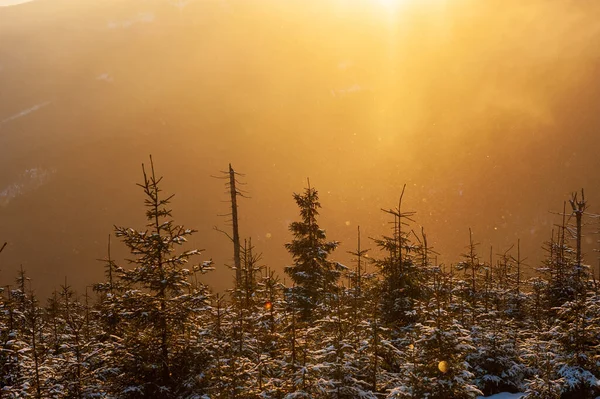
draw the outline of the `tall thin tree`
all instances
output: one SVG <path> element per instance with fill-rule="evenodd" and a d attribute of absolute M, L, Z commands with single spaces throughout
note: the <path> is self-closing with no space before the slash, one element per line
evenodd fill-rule
<path fill-rule="evenodd" d="M 213 177 L 227 180 L 226 187 L 230 196 L 231 212 L 220 216 L 228 216 L 232 218 L 227 221 L 231 222 L 232 228 L 232 236 L 215 226 L 214 229 L 225 234 L 231 241 L 233 245 L 234 253 L 235 283 L 237 289 L 242 283 L 242 260 L 241 254 L 242 250 L 241 246 L 239 230 L 238 207 L 237 201 L 238 197 L 248 198 L 245 191 L 240 189 L 238 186 L 246 184 L 239 181 L 235 176 L 244 176 L 244 175 L 235 171 L 229 162 L 228 171 L 222 171 L 222 176 L 213 176 Z"/>
<path fill-rule="evenodd" d="M 320 228 L 317 221 L 320 205 L 317 189 L 311 188 L 309 183 L 303 194 L 294 193 L 294 198 L 300 210 L 301 221 L 291 223 L 289 229 L 294 237 L 292 241 L 284 245 L 293 258 L 293 266 L 286 266 L 285 271 L 293 280 L 295 287 L 290 291 L 295 297 L 294 301 L 298 305 L 303 321 L 313 320 L 317 317 L 313 312 L 318 306 L 322 304 L 337 291 L 337 285 L 341 272 L 344 268 L 340 263 L 330 261 L 328 257 L 340 243 L 336 241 L 327 241 L 325 230 Z"/>

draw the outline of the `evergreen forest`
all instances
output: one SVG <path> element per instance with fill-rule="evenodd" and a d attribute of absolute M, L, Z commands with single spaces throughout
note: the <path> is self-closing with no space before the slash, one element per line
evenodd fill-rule
<path fill-rule="evenodd" d="M 460 399 L 520 392 L 528 399 L 594 398 L 600 394 L 600 286 L 582 253 L 582 226 L 592 218 L 584 191 L 575 192 L 556 217 L 556 227 L 549 234 L 542 263 L 526 265 L 518 243 L 499 254 L 483 250 L 472 233 L 456 263 L 448 265 L 438 264 L 436 251 L 428 245 L 427 231 L 418 226 L 418 217 L 401 199 L 391 207 L 381 204 L 391 227 L 376 237 L 363 237 L 358 227 L 352 263 L 345 265 L 335 260 L 338 244 L 319 223 L 319 191 L 309 183 L 291 198 L 298 206 L 298 216 L 289 226 L 289 265 L 264 265 L 259 248 L 238 233 L 236 173 L 230 166 L 227 183 L 231 196 L 232 231 L 223 231 L 233 246 L 232 287 L 225 293 L 214 293 L 204 281 L 215 265 L 186 242 L 196 231 L 175 221 L 176 198 L 162 190 L 162 179 L 152 161 L 143 168 L 139 186 L 146 198 L 138 210 L 145 213 L 147 225 L 133 227 L 116 225 L 106 254 L 97 267 L 104 267 L 104 279 L 87 292 L 79 292 L 66 281 L 47 298 L 39 298 L 31 288 L 29 275 L 22 269 L 2 291 L 0 302 L 0 397 L 5 398 L 116 398 L 120 399 L 161 398 L 204 399 L 399 398 Z M 129 254 L 126 259 L 113 259 L 110 246 L 125 246 Z"/>

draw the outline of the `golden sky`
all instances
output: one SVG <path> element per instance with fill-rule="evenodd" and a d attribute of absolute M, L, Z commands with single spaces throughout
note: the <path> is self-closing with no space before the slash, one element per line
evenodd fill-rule
<path fill-rule="evenodd" d="M 454 262 L 467 244 L 471 226 L 483 253 L 503 251 L 520 238 L 534 266 L 556 220 L 548 211 L 559 211 L 570 192 L 585 186 L 593 211 L 600 176 L 598 172 L 599 93 L 596 88 L 600 62 L 600 3 L 561 0 L 503 1 L 449 0 L 308 0 L 198 0 L 194 1 L 122 0 L 93 1 L 41 0 L 0 10 L 0 238 L 11 242 L 0 259 L 1 280 L 21 263 L 40 280 L 57 285 L 67 273 L 77 285 L 89 284 L 102 274 L 94 259 L 104 256 L 105 239 L 113 224 L 143 226 L 142 196 L 134 184 L 141 177 L 140 164 L 152 153 L 168 191 L 175 193 L 175 220 L 199 230 L 194 243 L 218 263 L 213 282 L 220 290 L 228 285 L 230 273 L 224 267 L 231 255 L 225 238 L 211 229 L 225 222 L 215 215 L 227 211 L 221 181 L 209 178 L 232 163 L 245 177 L 252 198 L 240 202 L 241 236 L 252 237 L 266 264 L 279 270 L 290 261 L 282 245 L 290 238 L 286 225 L 298 216 L 291 194 L 303 189 L 307 176 L 322 195 L 322 224 L 331 238 L 343 241 L 336 258 L 347 263 L 358 223 L 368 237 L 388 232 L 382 209 L 395 206 L 402 186 L 407 183 L 406 209 L 417 211 L 415 228 L 424 225 L 443 262 Z"/>

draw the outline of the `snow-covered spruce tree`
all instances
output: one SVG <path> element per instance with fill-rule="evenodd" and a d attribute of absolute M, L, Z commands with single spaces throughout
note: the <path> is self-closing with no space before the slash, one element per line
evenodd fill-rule
<path fill-rule="evenodd" d="M 474 375 L 474 383 L 487 395 L 507 391 L 515 392 L 519 390 L 524 376 L 524 371 L 519 358 L 517 341 L 509 314 L 509 297 L 512 287 L 511 258 L 505 252 L 496 266 L 493 262 L 493 249 L 490 248 L 490 262 L 482 262 L 477 252 L 471 229 L 469 229 L 469 242 L 466 253 L 461 255 L 462 259 L 455 267 L 462 279 L 453 281 L 454 293 L 451 309 L 463 326 L 469 329 L 473 345 L 476 349 L 468 354 L 466 359 Z"/>
<path fill-rule="evenodd" d="M 4 349 L 6 341 L 8 337 L 9 326 L 8 319 L 8 313 L 7 302 L 4 297 L 4 287 L 0 287 L 0 344 L 2 345 L 2 349 Z M 2 389 L 6 381 L 6 375 L 4 369 L 4 367 L 8 359 L 6 355 L 3 351 L 0 351 L 0 389 Z M 0 248 L 0 253 L 3 251 L 7 244 L 8 243 L 4 243 Z"/>
<path fill-rule="evenodd" d="M 119 301 L 119 318 L 121 326 L 119 349 L 115 361 L 118 371 L 109 383 L 113 394 L 121 398 L 138 398 L 159 397 L 163 398 L 188 397 L 199 389 L 196 376 L 201 374 L 205 359 L 193 346 L 202 345 L 197 339 L 191 340 L 187 337 L 189 321 L 204 309 L 209 292 L 204 285 L 197 285 L 192 289 L 188 280 L 192 272 L 184 267 L 190 258 L 199 254 L 199 250 L 193 249 L 177 253 L 176 248 L 184 244 L 195 231 L 173 223 L 169 205 L 173 196 L 164 197 L 160 188 L 161 178 L 156 177 L 151 157 L 150 174 L 142 164 L 143 181 L 139 186 L 144 190 L 147 224 L 147 229 L 141 230 L 123 227 L 115 227 L 116 236 L 122 240 L 133 256 L 128 262 L 134 265 L 132 269 L 125 271 L 118 276 L 125 287 Z M 193 272 L 203 272 L 210 269 L 210 262 L 204 262 L 193 266 Z"/>
<path fill-rule="evenodd" d="M 430 251 L 427 247 L 427 239 L 423 233 L 423 241 L 408 227 L 408 222 L 412 220 L 413 212 L 403 212 L 401 207 L 404 188 L 397 209 L 383 210 L 393 216 L 392 229 L 392 235 L 373 240 L 386 256 L 382 259 L 377 259 L 373 262 L 379 269 L 381 277 L 379 284 L 379 319 L 376 324 L 380 324 L 382 334 L 372 343 L 379 344 L 376 353 L 382 356 L 382 361 L 377 365 L 379 369 L 377 392 L 394 389 L 405 382 L 407 360 L 406 356 L 406 349 L 411 343 L 420 318 L 419 312 L 420 302 L 428 300 L 427 286 L 427 274 L 429 266 L 429 255 Z M 411 239 L 412 234 L 415 238 Z"/>
<path fill-rule="evenodd" d="M 561 399 L 565 379 L 558 376 L 553 363 L 557 360 L 557 347 L 556 342 L 548 339 L 549 335 L 541 333 L 528 340 L 524 348 L 524 357 L 531 366 L 534 371 L 533 376 L 527 380 L 527 386 L 524 397 L 528 399 Z"/>
<path fill-rule="evenodd" d="M 287 366 L 284 354 L 285 344 L 285 317 L 283 295 L 284 286 L 272 270 L 266 269 L 264 275 L 258 280 L 256 292 L 259 306 L 255 321 L 256 325 L 256 336 L 259 356 L 257 360 L 258 383 L 261 398 L 282 398 L 285 391 L 285 383 Z"/>
<path fill-rule="evenodd" d="M 28 308 L 24 313 L 26 324 L 26 335 L 30 351 L 24 354 L 28 357 L 30 366 L 29 375 L 31 382 L 31 396 L 37 399 L 47 397 L 45 388 L 46 382 L 53 373 L 53 370 L 46 366 L 44 361 L 47 353 L 45 349 L 44 340 L 44 333 L 45 326 L 43 309 L 39 307 L 37 299 L 32 291 L 29 293 Z"/>
<path fill-rule="evenodd" d="M 456 399 L 467 398 L 474 398 L 481 393 L 473 383 L 473 374 L 469 371 L 465 356 L 470 352 L 474 350 L 469 333 L 454 319 L 448 310 L 448 306 L 452 293 L 449 276 L 444 274 L 439 267 L 432 267 L 429 272 L 428 286 L 431 290 L 429 300 L 419 302 L 419 312 L 422 323 L 416 323 L 411 335 L 412 339 L 405 352 L 407 357 L 406 362 L 410 372 L 404 372 L 405 381 L 390 393 L 389 398 L 422 398 L 441 399 L 452 398 Z"/>
<path fill-rule="evenodd" d="M 369 298 L 369 292 L 373 286 L 374 274 L 366 272 L 366 260 L 368 260 L 368 249 L 361 249 L 361 237 L 360 226 L 357 227 L 357 247 L 355 251 L 347 252 L 354 257 L 352 261 L 356 264 L 354 269 L 348 269 L 345 274 L 348 281 L 348 288 L 344 291 L 342 296 L 346 301 L 351 310 L 350 315 L 352 327 L 351 333 L 357 342 L 359 339 L 359 331 L 360 321 L 366 317 L 365 311 L 368 307 L 366 303 Z"/>
<path fill-rule="evenodd" d="M 96 307 L 96 316 L 106 328 L 104 332 L 107 336 L 102 338 L 110 339 L 110 335 L 118 334 L 119 326 L 119 319 L 120 299 L 124 289 L 123 283 L 121 279 L 125 270 L 116 264 L 111 255 L 111 238 L 109 234 L 108 239 L 108 246 L 107 257 L 100 260 L 104 263 L 105 271 L 105 281 L 94 284 L 93 289 L 98 295 L 98 299 Z"/>
<path fill-rule="evenodd" d="M 527 322 L 527 329 L 529 333 L 544 331 L 548 324 L 547 310 L 545 299 L 545 294 L 547 291 L 547 281 L 539 277 L 534 277 L 527 280 L 526 284 L 529 288 L 529 292 L 524 303 L 526 311 L 528 315 Z"/>
<path fill-rule="evenodd" d="M 597 351 L 600 344 L 600 328 L 596 322 L 598 317 L 598 296 L 590 279 L 589 267 L 583 263 L 583 255 L 581 251 L 583 219 L 587 207 L 587 203 L 582 190 L 580 199 L 577 193 L 573 194 L 569 202 L 571 207 L 570 219 L 575 219 L 575 225 L 567 228 L 575 240 L 575 248 L 571 252 L 571 261 L 564 264 L 565 277 L 569 283 L 566 287 L 568 295 L 566 301 L 552 309 L 555 316 L 553 326 L 550 330 L 551 338 L 560 344 L 560 352 L 555 365 L 558 375 L 564 379 L 563 398 L 592 398 L 600 394 L 600 370 L 597 357 Z M 565 253 L 569 247 L 566 242 L 562 248 Z"/>
<path fill-rule="evenodd" d="M 325 230 L 319 227 L 317 220 L 319 213 L 320 204 L 317 190 L 308 185 L 303 194 L 294 193 L 294 198 L 300 210 L 301 220 L 290 224 L 289 229 L 293 236 L 293 240 L 284 245 L 293 258 L 293 265 L 285 267 L 285 272 L 293 281 L 294 287 L 289 290 L 288 294 L 294 296 L 294 304 L 299 311 L 300 321 L 308 321 L 316 319 L 317 315 L 315 311 L 338 291 L 338 281 L 344 268 L 341 264 L 328 260 L 329 255 L 337 248 L 339 243 L 335 241 L 327 241 Z"/>
<path fill-rule="evenodd" d="M 505 279 L 508 283 L 507 302 L 505 312 L 512 319 L 517 323 L 517 327 L 523 327 L 526 323 L 526 313 L 525 304 L 527 299 L 527 295 L 524 291 L 523 277 L 524 261 L 527 260 L 522 258 L 520 240 L 517 240 L 517 256 L 515 257 L 511 256 L 511 265 L 505 271 Z M 500 287 L 503 289 L 506 287 Z"/>
<path fill-rule="evenodd" d="M 214 298 L 211 308 L 211 316 L 209 325 L 205 330 L 205 348 L 208 356 L 211 360 L 207 368 L 205 377 L 210 397 L 219 398 L 281 398 L 284 394 L 285 365 L 281 356 L 281 347 L 283 339 L 280 333 L 282 326 L 282 299 L 281 292 L 282 286 L 278 281 L 273 272 L 269 271 L 265 276 L 260 275 L 264 268 L 259 265 L 262 255 L 254 253 L 254 248 L 247 240 L 241 253 L 240 273 L 234 289 L 230 291 L 231 302 L 227 303 L 224 298 L 218 295 Z"/>
<path fill-rule="evenodd" d="M 545 260 L 542 267 L 537 269 L 548 281 L 547 290 L 545 294 L 549 311 L 549 316 L 556 316 L 555 312 L 551 309 L 559 307 L 565 302 L 574 300 L 578 294 L 582 292 L 585 288 L 583 284 L 585 280 L 581 274 L 583 270 L 582 264 L 577 260 L 581 261 L 581 252 L 578 253 L 572 246 L 570 242 L 572 237 L 572 229 L 568 224 L 567 218 L 571 215 L 567 213 L 566 202 L 563 204 L 562 223 L 554 236 L 554 230 L 550 241 L 546 243 L 546 250 L 548 254 Z M 580 214 L 583 215 L 584 208 Z M 578 246 L 580 249 L 580 244 L 578 240 Z"/>
<path fill-rule="evenodd" d="M 557 318 L 554 326 L 549 332 L 551 339 L 560 345 L 559 354 L 553 363 L 559 377 L 563 379 L 562 394 L 563 399 L 579 398 L 586 399 L 595 398 L 600 392 L 600 368 L 598 362 L 598 349 L 600 345 L 600 327 L 598 323 L 600 312 L 599 298 L 595 292 L 590 291 L 577 297 L 572 301 L 565 302 L 557 311 Z"/>
<path fill-rule="evenodd" d="M 335 311 L 338 292 L 329 296 L 327 303 L 320 303 L 315 313 L 321 317 L 308 321 L 302 321 L 301 316 L 302 308 L 297 307 L 294 301 L 297 297 L 293 295 L 285 295 L 286 314 L 287 326 L 284 332 L 283 341 L 285 345 L 283 352 L 284 356 L 285 376 L 286 399 L 325 397 L 330 394 L 332 390 L 337 392 L 335 377 L 336 366 L 335 361 L 338 354 L 334 342 L 338 342 L 339 335 L 334 337 L 339 326 L 338 319 L 330 317 Z"/>
<path fill-rule="evenodd" d="M 108 256 L 100 261 L 104 262 L 106 280 L 93 285 L 93 289 L 97 295 L 97 299 L 91 311 L 93 325 L 92 332 L 91 350 L 99 355 L 91 358 L 92 367 L 97 383 L 103 385 L 95 391 L 107 391 L 111 381 L 121 372 L 116 361 L 121 347 L 123 333 L 128 325 L 126 321 L 121 323 L 123 305 L 122 301 L 125 288 L 122 278 L 125 271 L 122 267 L 118 266 L 111 256 L 111 239 L 109 234 L 108 241 Z"/>
<path fill-rule="evenodd" d="M 233 308 L 225 302 L 225 298 L 222 295 L 218 294 L 211 298 L 211 303 L 209 308 L 210 312 L 208 323 L 203 334 L 204 350 L 209 361 L 205 370 L 203 378 L 208 397 L 213 398 L 230 398 L 233 390 L 232 384 L 231 359 L 235 344 L 232 331 L 233 327 L 231 313 L 235 314 Z"/>
<path fill-rule="evenodd" d="M 61 344 L 60 333 L 60 321 L 59 317 L 60 305 L 58 293 L 55 289 L 47 300 L 45 311 L 47 326 L 47 337 L 46 344 L 50 352 L 54 354 L 58 352 Z"/>
<path fill-rule="evenodd" d="M 476 349 L 467 356 L 467 360 L 475 376 L 474 381 L 481 391 L 487 396 L 502 392 L 519 392 L 522 388 L 522 383 L 525 376 L 525 368 L 519 356 L 519 336 L 520 329 L 514 316 L 522 315 L 521 311 L 516 312 L 517 307 L 523 307 L 517 297 L 519 293 L 513 290 L 512 258 L 508 254 L 510 250 L 503 253 L 497 265 L 493 266 L 493 253 L 490 249 L 490 261 L 481 265 L 480 302 L 476 308 L 477 318 L 476 323 L 471 326 L 471 336 Z"/>
<path fill-rule="evenodd" d="M 569 202 L 573 211 L 567 215 L 566 204 L 561 215 L 563 220 L 557 235 L 552 234 L 552 238 L 547 246 L 548 256 L 544 263 L 544 267 L 538 270 L 546 277 L 546 281 L 539 279 L 532 280 L 533 287 L 528 304 L 530 308 L 530 319 L 532 333 L 525 345 L 525 357 L 533 375 L 529 380 L 528 396 L 537 398 L 542 397 L 535 392 L 547 392 L 547 397 L 553 397 L 560 386 L 560 398 L 592 398 L 598 395 L 600 384 L 598 378 L 600 374 L 597 353 L 600 342 L 600 331 L 596 321 L 598 316 L 597 293 L 590 278 L 589 267 L 584 264 L 581 250 L 583 218 L 587 205 L 582 193 L 581 199 L 575 193 Z M 540 359 L 539 349 L 532 352 L 531 348 L 542 347 L 543 352 L 547 354 L 544 359 Z M 567 217 L 571 220 L 575 219 L 575 227 L 568 224 Z M 571 239 L 575 239 L 575 248 L 570 243 Z"/>
<path fill-rule="evenodd" d="M 64 332 L 66 328 L 66 322 L 63 317 L 62 304 L 58 290 L 54 290 L 51 296 L 47 299 L 47 303 L 44 309 L 46 326 L 44 330 L 44 341 L 47 353 L 46 362 L 46 366 L 52 371 L 46 381 L 46 386 L 45 393 L 48 398 L 62 398 L 65 394 L 62 375 L 64 371 L 64 360 L 63 353 L 66 347 L 66 342 L 67 336 Z"/>
<path fill-rule="evenodd" d="M 520 356 L 525 367 L 525 392 L 529 397 L 539 399 L 546 399 L 559 398 L 563 380 L 559 378 L 553 365 L 558 355 L 558 344 L 552 340 L 549 331 L 549 321 L 547 304 L 545 295 L 547 291 L 547 281 L 539 277 L 533 277 L 526 281 L 528 293 L 524 302 L 524 313 L 528 316 L 522 325 L 519 333 L 521 337 Z"/>
<path fill-rule="evenodd" d="M 30 382 L 31 376 L 27 371 L 30 366 L 29 358 L 23 355 L 31 350 L 25 334 L 27 318 L 26 313 L 29 308 L 28 303 L 29 299 L 26 294 L 26 283 L 28 279 L 22 267 L 17 277 L 15 288 L 7 287 L 7 296 L 4 302 L 4 311 L 6 328 L 1 331 L 2 339 L 2 349 L 0 352 L 0 388 L 2 393 L 9 397 L 19 397 L 26 396 L 30 390 L 31 383 Z"/>
<path fill-rule="evenodd" d="M 284 317 L 286 328 L 285 326 L 283 337 L 283 363 L 285 370 L 284 390 L 286 399 L 306 398 L 310 397 L 310 389 L 307 362 L 310 363 L 308 348 L 309 340 L 306 339 L 308 334 L 308 323 L 300 321 L 300 308 L 295 304 L 296 295 L 290 295 L 289 287 L 284 294 L 284 305 L 285 313 Z M 295 286 L 290 287 L 293 290 Z"/>
<path fill-rule="evenodd" d="M 461 317 L 461 321 L 465 327 L 469 327 L 473 325 L 477 316 L 479 300 L 483 298 L 480 288 L 485 273 L 481 273 L 484 269 L 486 265 L 480 261 L 476 248 L 478 244 L 473 241 L 473 234 L 469 227 L 469 244 L 467 247 L 467 252 L 461 255 L 463 259 L 456 265 L 456 269 L 463 272 L 463 278 L 468 284 L 469 289 L 462 292 L 465 296 L 461 299 L 469 304 L 465 314 Z"/>
<path fill-rule="evenodd" d="M 60 332 L 62 344 L 58 353 L 53 362 L 53 367 L 58 367 L 56 375 L 57 383 L 62 389 L 67 397 L 78 398 L 104 397 L 95 383 L 91 365 L 94 355 L 91 351 L 92 347 L 89 341 L 89 328 L 85 305 L 78 300 L 70 286 L 66 282 L 61 287 L 59 294 L 59 313 L 62 328 Z M 55 387 L 55 391 L 59 392 L 61 388 Z"/>
<path fill-rule="evenodd" d="M 556 309 L 555 305 L 567 300 L 571 295 L 568 286 L 566 266 L 563 262 L 565 257 L 570 251 L 565 246 L 557 244 L 562 240 L 560 232 L 556 238 L 553 230 L 551 238 L 546 245 L 547 257 L 543 262 L 543 266 L 537 269 L 539 275 L 527 280 L 528 293 L 524 302 L 525 313 L 527 317 L 520 327 L 520 335 L 523 341 L 520 350 L 525 369 L 527 395 L 533 398 L 542 399 L 560 397 L 564 380 L 559 377 L 555 366 L 559 356 L 560 348 L 554 336 L 550 331 L 556 321 Z"/>
<path fill-rule="evenodd" d="M 491 310 L 478 316 L 477 324 L 472 327 L 471 334 L 475 350 L 467 356 L 467 360 L 475 376 L 474 381 L 480 390 L 487 396 L 502 392 L 520 392 L 525 374 L 525 367 L 522 363 L 516 337 L 518 331 L 514 321 L 503 317 L 501 313 L 494 310 Z"/>
<path fill-rule="evenodd" d="M 224 318 L 229 328 L 230 351 L 225 355 L 228 359 L 228 376 L 230 383 L 224 390 L 229 392 L 229 397 L 235 398 L 257 397 L 262 391 L 262 385 L 261 342 L 258 337 L 260 324 L 256 320 L 262 316 L 264 304 L 257 297 L 258 281 L 262 269 L 260 265 L 261 254 L 256 254 L 250 240 L 245 240 L 241 253 L 241 262 L 235 288 L 231 291 L 232 303 Z"/>
<path fill-rule="evenodd" d="M 38 304 L 37 299 L 30 289 L 28 294 L 25 290 L 26 284 L 29 280 L 22 268 L 18 275 L 16 288 L 10 291 L 5 316 L 8 316 L 7 331 L 9 340 L 4 347 L 2 353 L 2 366 L 1 397 L 17 398 L 45 398 L 72 397 L 85 397 L 69 391 L 65 385 L 63 375 L 68 371 L 64 359 L 68 350 L 67 345 L 55 346 L 52 340 L 50 318 Z M 69 343 L 68 336 L 65 329 L 61 327 L 57 332 L 63 339 L 63 343 Z M 61 317 L 57 310 L 57 318 Z"/>
<path fill-rule="evenodd" d="M 388 385 L 389 380 L 387 371 L 380 366 L 384 363 L 380 343 L 383 330 L 379 318 L 380 303 L 379 288 L 379 283 L 376 273 L 367 271 L 368 259 L 368 249 L 361 248 L 361 237 L 360 226 L 357 230 L 357 246 L 355 250 L 349 252 L 353 257 L 354 266 L 345 273 L 348 281 L 347 288 L 341 292 L 342 309 L 346 309 L 346 318 L 351 322 L 343 342 L 346 355 L 345 366 L 352 371 L 349 384 L 356 392 L 365 397 L 385 389 Z"/>
<path fill-rule="evenodd" d="M 308 375 L 312 380 L 313 396 L 325 398 L 377 398 L 371 390 L 370 382 L 359 368 L 361 362 L 357 361 L 359 350 L 354 334 L 356 327 L 352 325 L 352 307 L 339 295 L 335 295 L 331 307 L 328 312 L 315 322 L 315 326 L 310 333 L 312 339 L 313 347 L 309 349 L 311 353 L 311 362 L 307 365 Z M 362 331 L 364 339 L 367 331 Z M 363 359 L 367 355 L 363 349 Z M 364 326 L 358 326 L 359 329 L 364 330 Z M 369 363 L 362 362 L 367 368 Z"/>
<path fill-rule="evenodd" d="M 416 320 L 416 304 L 422 297 L 422 290 L 424 279 L 424 272 L 420 266 L 420 262 L 415 258 L 419 248 L 409 238 L 411 231 L 405 227 L 408 221 L 412 221 L 413 212 L 405 212 L 401 210 L 404 187 L 397 208 L 383 211 L 393 216 L 392 229 L 392 235 L 374 239 L 375 244 L 387 256 L 373 261 L 378 268 L 382 279 L 381 284 L 381 319 L 396 330 Z"/>
<path fill-rule="evenodd" d="M 241 267 L 240 280 L 238 283 L 238 288 L 234 291 L 235 295 L 233 297 L 239 301 L 242 308 L 247 309 L 249 313 L 253 313 L 256 311 L 257 301 L 257 295 L 258 281 L 261 276 L 264 267 L 261 266 L 262 254 L 256 253 L 255 248 L 252 244 L 252 239 L 244 240 L 244 243 L 241 253 Z"/>
<path fill-rule="evenodd" d="M 5 297 L 4 296 L 5 291 L 3 287 L 0 290 L 0 343 L 2 346 L 2 350 L 0 350 L 0 390 L 6 385 L 8 379 L 7 370 L 5 370 L 9 360 L 9 357 L 5 351 L 6 345 L 9 335 L 9 306 Z"/>

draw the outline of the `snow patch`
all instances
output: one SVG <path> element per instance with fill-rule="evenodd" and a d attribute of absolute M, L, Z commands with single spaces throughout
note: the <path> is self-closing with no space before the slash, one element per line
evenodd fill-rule
<path fill-rule="evenodd" d="M 141 12 L 143 13 L 138 13 L 135 17 L 121 21 L 117 21 L 113 20 L 108 22 L 108 28 L 110 29 L 129 28 L 134 25 L 138 23 L 152 23 L 155 19 L 155 15 L 150 12 Z"/>
<path fill-rule="evenodd" d="M 0 126 L 13 120 L 20 118 L 38 110 L 42 108 L 43 108 L 51 103 L 50 101 L 46 101 L 46 102 L 35 105 L 18 113 L 7 118 L 1 121 L 0 122 Z"/>
<path fill-rule="evenodd" d="M 49 179 L 57 172 L 54 169 L 30 168 L 21 173 L 17 180 L 0 190 L 0 207 L 5 207 L 13 200 L 18 197 L 34 190 L 48 183 Z"/>
<path fill-rule="evenodd" d="M 351 94 L 360 92 L 365 90 L 365 88 L 358 84 L 353 85 L 346 88 L 338 89 L 332 89 L 331 91 L 331 95 L 335 97 L 339 96 L 343 96 Z"/>
<path fill-rule="evenodd" d="M 33 0 L 0 0 L 0 7 L 6 7 L 19 5 L 35 1 Z"/>
<path fill-rule="evenodd" d="M 170 2 L 170 4 L 176 7 L 181 11 L 188 5 L 194 2 L 191 0 L 179 0 L 175 2 Z"/>
<path fill-rule="evenodd" d="M 343 61 L 338 64 L 338 69 L 342 70 L 346 70 L 352 67 L 353 66 L 353 62 L 351 61 Z"/>
<path fill-rule="evenodd" d="M 519 399 L 521 398 L 526 394 L 522 393 L 509 393 L 503 392 L 505 393 L 499 393 L 488 397 L 478 396 L 477 399 Z"/>
<path fill-rule="evenodd" d="M 99 80 L 111 83 L 112 81 L 113 83 L 113 77 L 111 76 L 107 73 L 103 73 L 96 77 L 96 80 Z"/>

